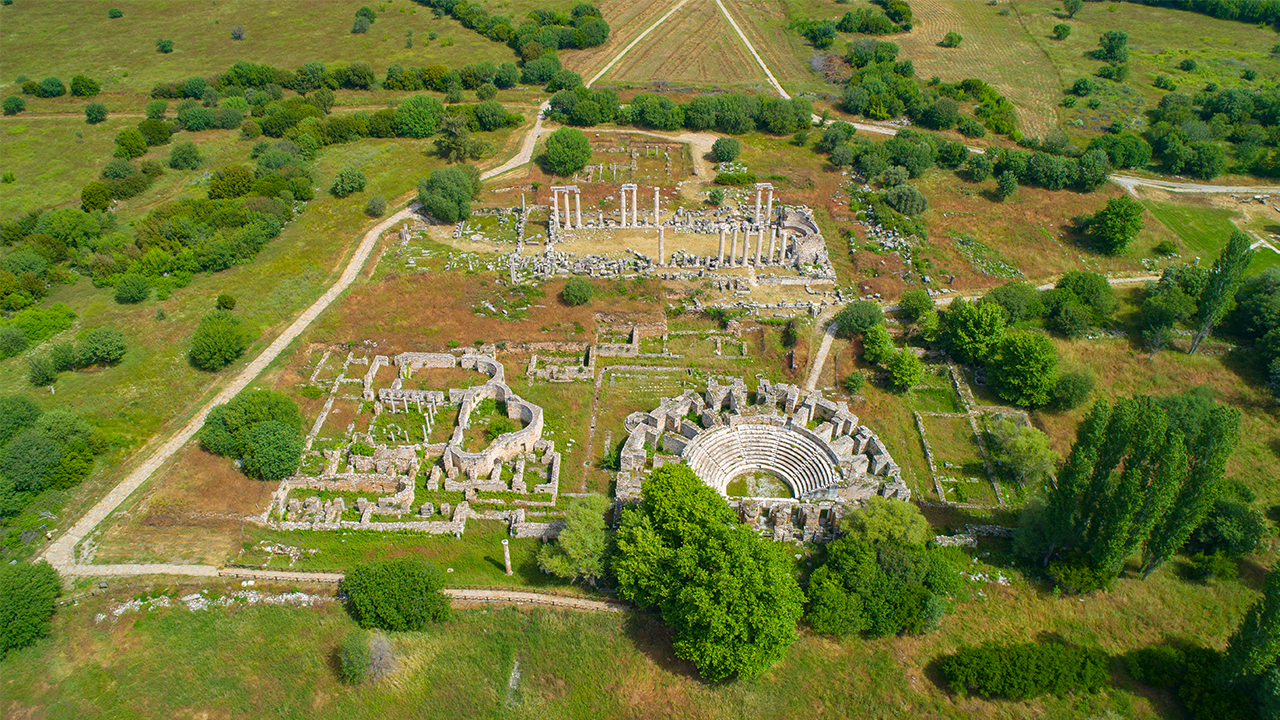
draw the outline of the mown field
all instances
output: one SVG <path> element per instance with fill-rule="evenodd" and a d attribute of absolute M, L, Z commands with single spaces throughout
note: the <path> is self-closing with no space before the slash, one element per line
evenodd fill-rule
<path fill-rule="evenodd" d="M 754 85 L 765 93 L 768 85 L 765 75 L 713 0 L 691 0 L 659 26 L 605 74 L 598 84 L 633 84 L 643 86 L 653 83 L 670 83 L 678 85 Z M 673 6 L 673 3 L 658 3 L 659 6 Z"/>

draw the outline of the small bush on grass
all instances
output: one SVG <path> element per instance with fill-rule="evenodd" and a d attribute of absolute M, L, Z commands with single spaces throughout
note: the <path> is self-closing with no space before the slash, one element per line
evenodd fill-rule
<path fill-rule="evenodd" d="M 356 192 L 364 191 L 367 181 L 365 176 L 358 168 L 348 167 L 340 171 L 335 177 L 329 192 L 336 197 L 344 198 Z"/>
<path fill-rule="evenodd" d="M 7 116 L 15 115 L 25 110 L 25 100 L 19 96 L 8 96 L 3 101 L 3 114 Z"/>
<path fill-rule="evenodd" d="M 31 357 L 28 361 L 29 365 L 28 378 L 30 384 L 36 387 L 46 387 L 52 385 L 56 382 L 57 372 L 52 360 L 48 357 L 42 356 L 37 357 Z"/>
<path fill-rule="evenodd" d="M 251 343 L 253 338 L 251 332 L 241 324 L 240 320 L 224 310 L 218 310 L 202 318 L 194 334 L 189 355 L 192 365 L 201 370 L 218 371 L 242 355 Z"/>
<path fill-rule="evenodd" d="M 852 395 L 856 395 L 861 392 L 865 384 L 865 376 L 860 372 L 855 371 L 847 376 L 843 383 L 845 390 Z"/>
<path fill-rule="evenodd" d="M 119 304 L 135 304 L 145 301 L 151 294 L 151 285 L 149 281 L 140 275 L 129 273 L 120 277 L 115 286 L 114 299 Z"/>
<path fill-rule="evenodd" d="M 117 19 L 123 17 L 123 11 L 117 8 L 112 8 L 108 10 L 108 17 L 111 19 Z"/>
<path fill-rule="evenodd" d="M 349 685 L 358 685 L 364 682 L 369 678 L 371 666 L 371 654 L 369 644 L 369 633 L 362 629 L 356 628 L 347 632 L 340 642 L 335 652 L 338 676 L 341 681 Z"/>
<path fill-rule="evenodd" d="M 447 620 L 451 613 L 450 600 L 441 590 L 444 585 L 444 576 L 437 568 L 417 558 L 400 558 L 358 564 L 348 572 L 341 585 L 347 600 L 345 605 L 355 621 L 363 628 L 377 627 L 389 631 L 423 631 L 432 623 Z"/>
<path fill-rule="evenodd" d="M 158 52 L 164 54 L 172 53 L 174 49 L 174 45 L 172 39 L 165 39 L 157 39 L 156 46 Z"/>
<path fill-rule="evenodd" d="M 91 125 L 101 123 L 106 121 L 108 114 L 106 106 L 102 103 L 95 102 L 87 105 L 85 109 L 86 123 Z"/>
<path fill-rule="evenodd" d="M 386 200 L 384 196 L 378 195 L 374 195 L 369 198 L 366 204 L 365 210 L 365 214 L 372 218 L 379 218 L 385 213 L 386 207 Z"/>
<path fill-rule="evenodd" d="M 1030 643 L 1003 645 L 989 643 L 978 647 L 962 646 L 953 654 L 941 660 L 941 669 L 953 691 L 962 696 L 974 691 L 985 697 L 1026 699 L 1048 694 L 1060 695 L 1072 691 L 1097 691 L 1108 685 L 1110 678 L 1108 656 L 1102 650 L 1059 643 Z"/>
<path fill-rule="evenodd" d="M 590 302 L 594 293 L 594 287 L 587 279 L 580 277 L 574 277 L 567 282 L 562 292 L 563 301 L 568 305 L 573 306 L 579 306 Z"/>

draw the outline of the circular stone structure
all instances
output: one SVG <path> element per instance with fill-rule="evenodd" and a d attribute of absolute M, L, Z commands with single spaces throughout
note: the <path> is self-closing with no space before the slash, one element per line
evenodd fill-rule
<path fill-rule="evenodd" d="M 748 474 L 765 473 L 778 478 L 788 485 L 794 498 L 810 496 L 824 489 L 837 485 L 841 479 L 838 459 L 827 444 L 806 428 L 778 424 L 776 416 L 735 417 L 733 424 L 714 428 L 700 434 L 684 448 L 681 457 L 702 480 L 722 495 L 728 496 L 727 487 L 734 480 Z"/>

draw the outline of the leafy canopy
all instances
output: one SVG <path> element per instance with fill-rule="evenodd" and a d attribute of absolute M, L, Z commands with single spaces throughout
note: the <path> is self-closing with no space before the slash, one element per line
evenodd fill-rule
<path fill-rule="evenodd" d="M 735 676 L 754 677 L 770 667 L 796 638 L 796 623 L 802 612 L 804 597 L 779 546 L 741 525 L 722 497 L 698 479 L 686 465 L 666 465 L 654 471 L 644 487 L 641 506 L 625 508 L 617 536 L 618 552 L 613 566 L 621 596 L 643 607 L 656 609 L 673 630 L 675 655 L 692 662 L 706 679 L 717 681 Z"/>

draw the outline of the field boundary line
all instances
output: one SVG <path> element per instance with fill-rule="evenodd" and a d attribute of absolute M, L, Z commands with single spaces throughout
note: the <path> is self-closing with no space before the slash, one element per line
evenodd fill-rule
<path fill-rule="evenodd" d="M 585 87 L 590 87 L 605 74 L 642 40 L 673 14 L 686 4 L 689 0 L 682 0 L 646 29 L 630 43 L 616 56 L 611 60 L 598 72 L 585 83 Z"/>
<path fill-rule="evenodd" d="M 786 92 L 757 52 L 742 30 L 731 15 L 721 0 L 716 0 L 716 3 L 721 11 L 752 55 L 763 70 L 771 83 L 777 90 L 780 95 L 785 99 L 790 100 L 791 96 Z"/>

